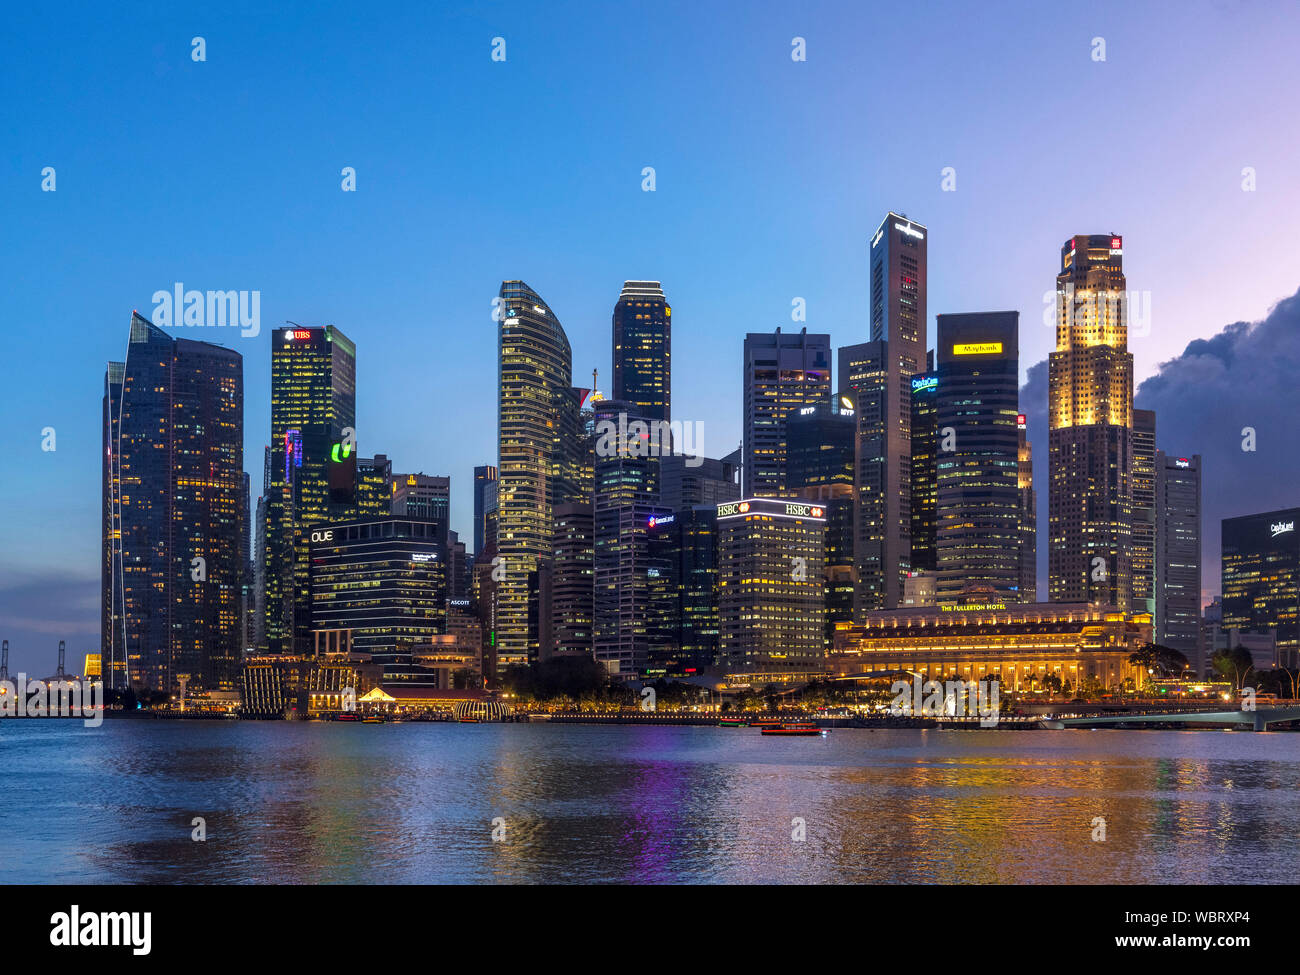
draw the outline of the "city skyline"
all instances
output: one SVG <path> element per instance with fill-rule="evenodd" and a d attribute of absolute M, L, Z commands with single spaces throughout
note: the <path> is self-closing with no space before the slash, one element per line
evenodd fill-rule
<path fill-rule="evenodd" d="M 1123 164 L 1109 192 L 1071 186 L 1068 203 L 1043 196 L 1059 175 L 1032 153 L 1021 172 L 996 174 L 991 146 L 937 145 L 926 136 L 911 144 L 914 167 L 890 149 L 867 176 L 831 165 L 834 141 L 808 122 L 791 129 L 793 139 L 821 149 L 820 164 L 782 165 L 768 153 L 743 185 L 775 200 L 774 230 L 755 235 L 750 219 L 697 245 L 682 214 L 700 201 L 686 186 L 729 181 L 684 142 L 687 124 L 669 149 L 628 136 L 600 159 L 601 177 L 590 192 L 570 186 L 571 148 L 533 174 L 537 203 L 529 217 L 559 228 L 556 240 L 504 247 L 475 230 L 464 255 L 428 271 L 430 259 L 447 253 L 399 233 L 374 257 L 348 246 L 341 271 L 329 257 L 343 230 L 381 231 L 359 223 L 363 206 L 374 220 L 414 197 L 416 214 L 433 214 L 446 173 L 394 172 L 377 150 L 318 145 L 277 154 L 279 164 L 231 173 L 205 163 L 182 181 L 168 169 L 151 186 L 103 152 L 105 132 L 85 150 L 61 138 L 40 138 L 13 104 L 21 151 L 2 167 L 22 246 L 6 243 L 18 321 L 58 323 L 56 328 L 17 328 L 3 375 L 9 472 L 1 499 L 10 513 L 0 565 L 0 611 L 17 663 L 39 670 L 60 637 L 77 651 L 98 633 L 98 590 L 97 416 L 105 363 L 124 357 L 123 324 L 133 307 L 148 317 L 152 293 L 174 285 L 261 292 L 260 336 L 193 328 L 169 328 L 170 337 L 225 344 L 244 356 L 245 464 L 257 496 L 269 425 L 269 348 L 272 330 L 287 320 L 336 325 L 358 344 L 358 417 L 363 455 L 387 454 L 399 470 L 451 475 L 453 528 L 470 538 L 472 467 L 494 463 L 491 300 L 501 279 L 523 277 L 551 302 L 573 341 L 573 380 L 581 385 L 592 368 L 609 377 L 608 316 L 621 281 L 661 280 L 675 311 L 674 417 L 708 420 L 705 455 L 723 457 L 740 441 L 734 363 L 745 332 L 809 330 L 830 335 L 833 349 L 870 339 L 867 323 L 842 296 L 867 287 L 867 242 L 880 213 L 896 208 L 925 224 L 934 242 L 927 328 L 937 314 L 1007 307 L 1021 312 L 1021 380 L 1047 357 L 1052 329 L 1038 328 L 1059 242 L 1079 228 L 1124 235 L 1129 287 L 1152 294 L 1151 334 L 1131 339 L 1138 404 L 1144 406 L 1142 382 L 1193 342 L 1224 344 L 1227 323 L 1256 320 L 1296 290 L 1281 229 L 1297 211 L 1295 191 L 1277 176 L 1295 151 L 1280 125 L 1268 143 L 1267 104 L 1253 118 L 1250 157 L 1230 163 L 1218 152 L 1194 154 L 1192 166 L 1163 166 L 1159 152 Z M 781 110 L 783 85 L 800 85 L 802 98 L 831 87 L 851 63 L 824 13 L 788 30 L 769 8 L 759 19 L 768 28 L 732 45 L 708 39 L 721 73 L 758 79 L 761 98 L 774 100 L 776 131 L 793 120 Z M 487 89 L 504 83 L 480 75 L 495 67 L 534 77 L 545 46 L 558 45 L 564 26 L 517 16 L 498 27 L 466 17 L 453 23 L 468 49 L 456 61 Z M 190 27 L 144 31 L 155 70 L 129 85 L 194 86 L 190 99 L 213 98 L 204 69 L 229 82 L 261 49 L 214 38 L 205 64 L 189 61 Z M 1134 15 L 1113 31 L 1065 16 L 1050 31 L 1053 64 L 1073 49 L 1080 73 L 1096 69 L 1101 85 L 1121 87 L 1137 68 L 1120 53 L 1139 44 L 1151 15 Z M 1295 498 L 1276 493 L 1285 460 L 1262 449 L 1256 456 L 1237 455 L 1253 485 L 1232 512 L 1205 501 L 1206 583 L 1213 590 L 1215 522 L 1221 516 L 1292 507 Z M 56 247 L 50 235 L 107 225 L 113 195 L 128 195 L 139 209 L 120 228 L 120 253 L 92 264 L 74 253 L 54 267 L 39 258 Z M 292 253 L 300 235 L 248 233 L 227 213 L 237 191 L 240 211 L 278 213 L 268 192 L 327 227 L 320 240 Z M 613 199 L 618 219 L 666 223 L 643 240 L 608 248 L 600 220 L 552 222 L 567 206 L 594 216 Z M 1197 214 L 1148 212 L 1148 171 L 1177 176 L 1206 203 Z M 1157 445 L 1170 453 L 1205 455 L 1207 489 L 1227 475 L 1212 443 L 1189 442 L 1175 429 Z M 1234 256 L 1232 287 L 1195 289 L 1213 267 L 1189 243 L 1199 238 Z M 1205 111 L 1260 82 L 1249 65 L 1222 93 L 1192 85 L 1191 109 Z M 435 414 L 456 424 L 435 438 L 426 419 L 408 420 L 403 398 L 432 392 Z M 1046 441 L 1031 425 L 1047 406 L 1022 390 L 1039 486 L 1044 484 Z M 1222 59 L 1245 40 L 1226 17 L 1213 41 Z M 974 249 L 1002 224 L 1018 231 L 997 243 L 995 267 Z M 1099 32 L 1112 38 L 1107 62 L 1090 62 L 1087 41 Z M 50 87 L 68 118 L 90 109 L 55 83 Z M 82 55 L 92 72 L 99 63 L 93 32 L 63 57 Z M 488 41 L 501 32 L 512 46 L 504 65 L 488 61 Z M 801 228 L 817 229 L 818 247 L 774 246 L 781 235 L 797 240 Z M 156 90 L 143 98 L 163 120 L 177 95 Z M 788 36 L 808 35 L 808 62 L 790 62 Z M 58 192 L 41 194 L 39 173 L 45 164 L 58 168 Z M 991 67 L 991 84 L 1011 103 L 1009 69 Z M 925 110 L 937 121 L 946 103 L 936 88 L 925 88 Z M 1240 170 L 1249 164 L 1260 172 L 1259 193 L 1242 192 Z M 522 172 L 497 161 L 483 178 L 513 182 Z M 699 219 L 716 221 L 741 199 L 726 195 Z M 357 196 L 341 192 L 339 170 L 357 166 Z M 284 112 L 301 94 L 273 86 L 272 100 Z M 940 173 L 947 164 L 956 167 L 957 192 L 944 194 Z M 1250 42 L 1268 48 L 1274 35 L 1253 21 Z M 727 163 L 755 150 L 751 140 L 737 136 Z M 814 172 L 831 194 L 811 195 L 800 182 Z M 657 190 L 643 193 L 641 167 L 656 166 Z M 1168 25 L 1193 51 L 1212 42 Z M 57 431 L 57 451 L 38 451 L 46 426 Z M 43 603 L 25 598 L 25 585 L 52 589 Z M 806 300 L 807 322 L 790 321 L 795 298 Z M 697 55 L 704 39 L 689 35 L 674 42 Z M 148 131 L 145 113 L 125 125 L 131 136 Z M 142 235 L 159 224 L 201 232 Z M 495 228 L 506 214 L 490 207 L 479 219 Z M 459 210 L 450 232 L 477 227 Z M 541 138 L 550 147 L 570 129 L 560 125 Z M 440 385 L 441 364 L 452 356 L 453 378 Z M 225 109 L 222 121 L 248 120 L 241 109 Z M 1011 200 L 1007 184 L 1027 181 L 1023 195 Z M 741 100 L 738 119 L 765 102 Z M 652 37 L 664 38 L 669 26 L 647 24 Z M 1047 36 L 1045 26 L 1028 24 L 1026 36 Z M 322 42 L 338 50 L 344 41 L 336 32 Z M 466 137 L 481 128 L 459 115 Z M 1161 86 L 1148 83 L 1140 97 L 1155 98 Z M 467 195 L 487 201 L 487 182 Z M 1026 119 L 1043 106 L 1026 97 Z M 1033 55 L 1015 64 L 1046 69 Z M 667 109 L 679 117 L 681 91 Z M 434 313 L 417 295 L 436 297 Z M 28 84 L 50 80 L 38 69 Z"/>

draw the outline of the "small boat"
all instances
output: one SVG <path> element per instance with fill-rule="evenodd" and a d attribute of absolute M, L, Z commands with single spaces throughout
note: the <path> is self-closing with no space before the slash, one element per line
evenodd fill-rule
<path fill-rule="evenodd" d="M 784 722 L 780 719 L 774 719 L 760 718 L 749 721 L 749 725 L 753 727 L 763 728 L 772 727 L 778 727 L 782 726 Z"/>
<path fill-rule="evenodd" d="M 385 719 L 382 717 L 375 715 L 369 715 L 361 719 L 361 723 L 370 723 L 375 724 L 384 723 Z"/>
<path fill-rule="evenodd" d="M 335 721 L 355 722 L 359 720 L 359 719 L 355 713 L 345 712 L 337 714 L 334 718 Z"/>
<path fill-rule="evenodd" d="M 458 719 L 459 723 L 480 723 L 480 719 L 476 717 L 462 717 Z"/>
<path fill-rule="evenodd" d="M 761 729 L 761 735 L 788 736 L 818 736 L 824 734 L 823 730 L 813 723 L 801 722 L 783 723 L 776 726 L 766 726 Z"/>
<path fill-rule="evenodd" d="M 745 718 L 720 718 L 718 721 L 718 727 L 747 727 L 749 723 Z"/>

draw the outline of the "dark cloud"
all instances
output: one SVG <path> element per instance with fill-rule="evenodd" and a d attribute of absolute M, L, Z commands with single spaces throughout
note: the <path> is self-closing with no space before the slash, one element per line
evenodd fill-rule
<path fill-rule="evenodd" d="M 10 673 L 15 674 L 21 671 L 31 676 L 45 676 L 56 671 L 58 640 L 65 640 L 67 645 L 67 670 L 77 673 L 81 672 L 84 653 L 96 651 L 100 642 L 99 619 L 100 580 L 96 577 L 72 576 L 46 573 L 38 575 L 29 573 L 20 575 L 9 569 L 0 572 L 0 638 L 10 641 Z"/>
<path fill-rule="evenodd" d="M 1141 383 L 1135 393 L 1135 406 L 1157 413 L 1157 446 L 1169 454 L 1201 454 L 1203 465 L 1203 588 L 1210 594 L 1218 594 L 1220 574 L 1220 523 L 1223 518 L 1300 505 L 1300 438 L 1296 430 L 1300 372 L 1300 291 L 1276 304 L 1262 321 L 1232 323 L 1211 338 L 1191 341 L 1181 355 L 1161 364 L 1156 374 Z M 1021 407 L 1028 417 L 1028 433 L 1034 445 L 1035 482 L 1039 492 L 1039 543 L 1040 587 L 1044 584 L 1046 571 L 1047 401 L 1047 362 L 1032 365 L 1021 391 Z M 1244 427 L 1254 429 L 1256 451 L 1242 451 Z"/>

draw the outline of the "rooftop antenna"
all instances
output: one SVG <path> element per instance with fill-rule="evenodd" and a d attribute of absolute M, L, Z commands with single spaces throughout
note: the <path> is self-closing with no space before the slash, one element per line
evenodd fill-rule
<path fill-rule="evenodd" d="M 593 391 L 596 391 L 598 388 L 598 369 L 593 368 L 592 372 L 593 378 Z"/>
<path fill-rule="evenodd" d="M 8 665 L 9 657 L 9 640 L 4 640 L 0 645 L 0 680 L 9 680 L 9 675 Z"/>
<path fill-rule="evenodd" d="M 57 671 L 55 676 L 61 678 L 65 677 L 65 641 L 60 639 L 58 649 L 58 664 Z"/>

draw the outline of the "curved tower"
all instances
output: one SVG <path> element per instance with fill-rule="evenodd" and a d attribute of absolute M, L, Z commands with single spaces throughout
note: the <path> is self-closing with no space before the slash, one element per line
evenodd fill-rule
<path fill-rule="evenodd" d="M 530 627 L 530 576 L 542 569 L 551 556 L 554 506 L 578 501 L 581 429 L 578 391 L 571 386 L 571 348 L 563 327 L 541 297 L 522 281 L 503 281 L 499 299 L 498 524 L 498 561 L 493 570 L 497 588 L 495 644 L 499 669 L 537 657 L 537 626 Z"/>

